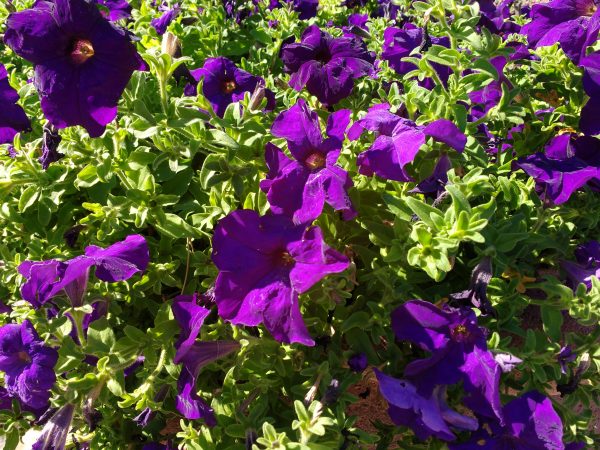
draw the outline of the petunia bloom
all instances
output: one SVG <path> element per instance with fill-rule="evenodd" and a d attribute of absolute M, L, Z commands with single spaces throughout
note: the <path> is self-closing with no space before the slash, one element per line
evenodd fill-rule
<path fill-rule="evenodd" d="M 423 29 L 408 23 L 402 28 L 390 27 L 385 30 L 382 56 L 397 73 L 403 75 L 418 68 L 413 63 L 402 61 L 402 58 L 413 56 L 421 56 L 414 51 L 424 51 L 432 45 L 437 45 L 449 47 L 450 42 L 448 37 L 439 37 L 431 36 Z M 442 82 L 446 83 L 452 71 L 450 67 L 434 63 L 433 68 L 438 74 Z M 419 84 L 428 89 L 432 89 L 435 85 L 431 79 L 427 79 Z"/>
<path fill-rule="evenodd" d="M 476 315 L 469 309 L 438 308 L 430 303 L 420 300 L 412 300 L 398 307 L 392 314 L 392 327 L 397 339 L 409 341 L 431 354 L 429 357 L 411 362 L 405 367 L 404 376 L 416 385 L 421 395 L 429 396 L 436 385 L 449 385 L 463 381 L 465 390 L 470 395 L 465 400 L 466 404 L 476 412 L 493 416 L 502 417 L 499 393 L 500 368 L 487 348 L 485 331 L 477 325 Z"/>
<path fill-rule="evenodd" d="M 549 201 L 556 205 L 565 203 L 573 193 L 582 187 L 591 183 L 594 188 L 598 188 L 600 181 L 600 140 L 589 136 L 578 137 L 567 133 L 554 137 L 545 148 L 545 153 L 538 153 L 519 159 L 514 163 L 515 167 L 519 168 L 535 179 L 538 192 L 543 200 Z"/>
<path fill-rule="evenodd" d="M 23 404 L 35 409 L 39 409 L 47 406 L 50 396 L 50 391 L 56 380 L 54 366 L 58 359 L 58 353 L 52 348 L 45 345 L 30 322 L 26 320 L 21 324 L 8 324 L 0 327 L 0 370 L 5 372 L 5 386 L 9 394 L 17 396 Z"/>
<path fill-rule="evenodd" d="M 204 320 L 211 311 L 197 304 L 198 296 L 195 294 L 191 296 L 185 295 L 178 296 L 173 302 L 172 310 L 181 330 L 180 336 L 175 345 L 176 351 L 174 362 L 183 366 L 177 383 L 178 393 L 176 400 L 176 408 L 183 416 L 189 419 L 203 419 L 210 426 L 216 425 L 216 420 L 213 409 L 196 393 L 195 384 L 200 371 L 206 365 L 231 353 L 239 348 L 239 344 L 235 341 L 219 341 L 195 342 Z"/>
<path fill-rule="evenodd" d="M 118 101 L 134 70 L 146 70 L 146 65 L 139 55 L 127 32 L 113 25 L 102 16 L 96 5 L 82 0 L 39 0 L 32 8 L 11 14 L 6 21 L 5 43 L 20 56 L 33 63 L 35 68 L 34 83 L 40 96 L 42 111 L 51 124 L 59 129 L 77 125 L 83 126 L 92 137 L 98 137 L 104 132 L 106 125 L 116 117 Z"/>
<path fill-rule="evenodd" d="M 484 314 L 489 314 L 495 317 L 497 314 L 490 301 L 487 295 L 487 288 L 493 275 L 491 258 L 487 256 L 482 258 L 472 271 L 471 279 L 469 289 L 449 295 L 451 299 L 457 301 L 462 301 L 467 300 L 475 307 L 479 309 Z"/>
<path fill-rule="evenodd" d="M 561 261 L 560 265 L 567 274 L 568 284 L 575 290 L 580 283 L 586 284 L 587 289 L 591 289 L 591 277 L 594 276 L 600 279 L 600 243 L 597 241 L 590 241 L 579 246 L 575 252 L 576 262 L 568 261 Z"/>
<path fill-rule="evenodd" d="M 535 48 L 552 45 L 558 42 L 566 54 L 575 64 L 579 64 L 579 59 L 585 55 L 586 48 L 596 41 L 600 27 L 600 14 L 597 10 L 597 6 L 595 0 L 554 0 L 547 3 L 534 4 L 530 14 L 532 20 L 521 28 L 521 33 L 527 35 L 529 44 Z"/>
<path fill-rule="evenodd" d="M 300 42 L 287 44 L 282 47 L 281 56 L 286 73 L 291 74 L 289 85 L 299 92 L 305 85 L 310 94 L 315 95 L 324 105 L 334 105 L 351 94 L 354 84 L 354 79 L 373 73 L 374 56 L 367 50 L 365 45 L 360 39 L 348 37 L 334 38 L 329 34 L 319 29 L 315 24 L 304 30 Z"/>
<path fill-rule="evenodd" d="M 101 10 L 102 15 L 107 18 L 111 21 L 117 21 L 123 19 L 127 19 L 131 17 L 132 6 L 126 0 L 94 0 L 99 4 L 107 10 Z"/>
<path fill-rule="evenodd" d="M 164 12 L 159 18 L 155 18 L 151 20 L 151 25 L 155 30 L 157 34 L 162 36 L 166 31 L 168 27 L 172 22 L 180 13 L 180 8 L 179 4 L 175 4 L 172 8 L 164 8 Z"/>
<path fill-rule="evenodd" d="M 495 420 L 485 423 L 478 432 L 474 433 L 468 442 L 460 444 L 449 444 L 450 450 L 465 450 L 480 449 L 484 450 L 503 449 L 525 450 L 542 449 L 562 450 L 566 448 L 563 442 L 563 427 L 561 419 L 553 408 L 551 400 L 536 391 L 531 391 L 519 397 L 514 399 L 503 407 L 504 425 Z"/>
<path fill-rule="evenodd" d="M 303 20 L 307 20 L 311 18 L 316 17 L 319 4 L 319 0 L 270 0 L 269 7 L 270 10 L 279 8 L 283 6 L 282 3 L 291 3 L 293 10 L 299 13 L 298 19 Z"/>
<path fill-rule="evenodd" d="M 264 323 L 269 332 L 280 342 L 297 342 L 306 345 L 314 345 L 302 318 L 299 306 L 298 295 L 305 292 L 326 275 L 344 271 L 349 265 L 348 258 L 324 244 L 321 228 L 294 224 L 289 218 L 279 215 L 268 215 L 260 217 L 257 212 L 249 210 L 238 210 L 231 213 L 219 222 L 214 231 L 212 259 L 219 270 L 215 285 L 215 298 L 220 316 L 235 324 L 254 326 Z"/>
<path fill-rule="evenodd" d="M 413 122 L 391 113 L 388 104 L 379 104 L 370 108 L 366 116 L 354 123 L 348 132 L 348 139 L 357 140 L 365 129 L 379 134 L 369 149 L 359 155 L 357 161 L 359 168 L 359 173 L 369 176 L 375 174 L 385 179 L 400 181 L 413 181 L 405 170 L 405 166 L 411 163 L 428 137 L 446 144 L 459 152 L 464 150 L 467 138 L 453 123 L 445 119 L 439 119 L 425 126 L 417 125 Z"/>
<path fill-rule="evenodd" d="M 27 279 L 21 288 L 21 296 L 36 308 L 41 306 L 53 297 L 64 292 L 69 298 L 73 306 L 81 306 L 87 287 L 87 282 L 91 267 L 95 267 L 95 276 L 103 281 L 112 282 L 124 281 L 145 270 L 149 262 L 149 250 L 145 239 L 140 235 L 130 235 L 125 240 L 114 244 L 105 249 L 93 245 L 86 247 L 85 254 L 64 262 L 55 260 L 37 261 L 24 261 L 18 268 L 20 274 Z"/>
<path fill-rule="evenodd" d="M 65 448 L 67 437 L 70 430 L 75 408 L 75 404 L 67 403 L 56 412 L 45 425 L 40 435 L 32 446 L 32 450 L 64 450 Z"/>
<path fill-rule="evenodd" d="M 261 77 L 255 76 L 239 68 L 231 61 L 224 57 L 219 57 L 215 58 L 208 58 L 205 62 L 202 68 L 190 71 L 193 77 L 197 82 L 203 77 L 202 91 L 204 96 L 210 103 L 216 115 L 223 117 L 226 109 L 229 104 L 237 102 L 243 99 L 246 92 L 253 93 L 257 86 L 261 84 L 264 86 L 264 81 Z M 273 92 L 266 88 L 265 93 L 267 100 L 266 110 L 273 110 L 275 106 L 275 98 Z M 191 94 L 191 90 L 187 90 L 186 94 Z"/>
<path fill-rule="evenodd" d="M 238 24 L 241 24 L 243 20 L 249 17 L 258 12 L 258 5 L 259 1 L 257 0 L 245 1 L 247 0 L 222 0 L 222 4 L 227 18 L 232 19 Z"/>
<path fill-rule="evenodd" d="M 375 369 L 375 371 L 379 384 L 379 391 L 389 404 L 388 413 L 395 425 L 409 427 L 420 440 L 425 440 L 432 436 L 442 440 L 449 441 L 457 439 L 451 429 L 475 431 L 478 427 L 478 422 L 475 418 L 464 416 L 453 410 L 445 402 L 445 387 L 437 386 L 430 394 L 424 395 L 420 394 L 415 386 L 410 381 L 393 378 Z"/>
<path fill-rule="evenodd" d="M 323 138 L 317 113 L 309 109 L 304 100 L 300 99 L 295 105 L 283 112 L 275 119 L 271 130 L 273 135 L 287 139 L 289 149 L 294 159 L 290 159 L 277 147 L 271 143 L 267 144 L 265 157 L 269 171 L 265 180 L 261 181 L 260 187 L 266 193 L 273 212 L 277 214 L 284 214 L 292 218 L 295 223 L 310 223 L 320 215 L 326 202 L 335 210 L 341 212 L 346 221 L 357 216 L 347 192 L 353 184 L 347 172 L 336 164 L 350 119 L 350 110 L 340 110 L 330 115 L 327 124 L 327 138 Z"/>
<path fill-rule="evenodd" d="M 18 132 L 30 131 L 31 125 L 29 120 L 21 106 L 17 104 L 19 97 L 17 92 L 9 84 L 7 72 L 4 66 L 0 63 L 0 144 L 12 143 L 13 139 Z"/>
<path fill-rule="evenodd" d="M 595 51 L 586 56 L 582 57 L 579 64 L 584 70 L 582 82 L 585 93 L 590 97 L 582 109 L 581 112 L 579 127 L 584 134 L 591 135 L 596 135 L 600 134 L 600 125 L 597 119 L 600 113 L 600 51 Z"/>
<path fill-rule="evenodd" d="M 58 151 L 58 147 L 62 139 L 62 138 L 52 126 L 45 126 L 44 129 L 42 144 L 42 156 L 38 159 L 43 169 L 47 170 L 50 164 L 58 161 L 66 156 Z"/>

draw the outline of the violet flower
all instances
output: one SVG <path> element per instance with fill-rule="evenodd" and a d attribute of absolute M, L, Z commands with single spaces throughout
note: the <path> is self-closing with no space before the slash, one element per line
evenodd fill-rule
<path fill-rule="evenodd" d="M 562 347 L 556 357 L 559 364 L 561 368 L 561 374 L 567 374 L 568 370 L 566 369 L 568 368 L 567 364 L 577 360 L 577 354 L 573 352 L 570 344 Z"/>
<path fill-rule="evenodd" d="M 151 20 L 151 25 L 155 30 L 158 35 L 162 36 L 166 31 L 168 27 L 172 22 L 179 14 L 181 10 L 179 4 L 175 4 L 172 8 L 163 8 L 164 12 L 159 18 L 155 18 Z"/>
<path fill-rule="evenodd" d="M 449 450 L 465 450 L 480 449 L 484 450 L 503 449 L 528 450 L 537 449 L 564 449 L 563 438 L 563 426 L 560 418 L 554 409 L 551 400 L 536 391 L 531 391 L 519 397 L 514 399 L 503 407 L 504 425 L 494 420 L 481 427 L 478 432 L 474 433 L 468 442 L 460 444 L 449 444 Z"/>
<path fill-rule="evenodd" d="M 586 48 L 596 41 L 600 27 L 600 17 L 594 0 L 554 0 L 550 2 L 533 5 L 530 15 L 532 20 L 521 28 L 521 33 L 527 35 L 530 46 L 535 48 L 552 45 L 558 42 L 566 54 L 575 64 L 579 64 L 579 59 L 585 55 Z"/>
<path fill-rule="evenodd" d="M 17 104 L 19 97 L 17 92 L 9 84 L 7 71 L 4 66 L 0 63 L 0 144 L 12 143 L 14 138 L 17 133 L 31 130 L 31 124 L 22 107 Z"/>
<path fill-rule="evenodd" d="M 514 163 L 515 167 L 519 168 L 535 179 L 538 192 L 543 200 L 547 200 L 556 205 L 565 203 L 575 191 L 587 184 L 600 182 L 600 140 L 589 136 L 579 136 L 568 134 L 562 134 L 554 138 L 546 145 L 544 153 L 538 153 L 519 159 Z"/>
<path fill-rule="evenodd" d="M 568 284 L 572 289 L 576 290 L 579 284 L 584 283 L 589 291 L 591 288 L 591 277 L 594 276 L 600 279 L 600 243 L 596 241 L 590 241 L 579 246 L 575 251 L 576 262 L 566 261 L 561 261 L 560 265 L 567 274 Z"/>
<path fill-rule="evenodd" d="M 125 0 L 94 0 L 99 4 L 106 8 L 108 10 L 106 11 L 101 10 L 102 15 L 106 18 L 114 22 L 123 19 L 129 19 L 131 16 L 132 6 Z"/>
<path fill-rule="evenodd" d="M 430 303 L 420 300 L 412 300 L 398 307 L 392 314 L 392 327 L 397 339 L 411 342 L 420 348 L 430 353 L 429 357 L 411 362 L 405 367 L 404 376 L 418 387 L 419 393 L 428 397 L 436 385 L 451 385 L 462 381 L 466 392 L 471 395 L 465 399 L 465 404 L 476 412 L 500 418 L 502 414 L 499 393 L 500 368 L 487 348 L 485 330 L 477 325 L 477 319 L 472 310 L 451 308 L 439 309 Z"/>
<path fill-rule="evenodd" d="M 44 131 L 42 145 L 42 156 L 38 160 L 44 170 L 47 170 L 50 164 L 58 161 L 66 156 L 58 151 L 58 147 L 62 139 L 62 138 L 52 126 L 44 126 Z"/>
<path fill-rule="evenodd" d="M 296 224 L 310 223 L 320 215 L 326 202 L 335 210 L 341 212 L 344 219 L 349 220 L 355 217 L 356 213 L 347 192 L 353 184 L 347 172 L 336 164 L 340 154 L 346 130 L 349 124 L 351 111 L 341 110 L 329 115 L 326 132 L 327 138 L 323 138 L 317 113 L 309 109 L 304 100 L 299 99 L 295 105 L 283 112 L 275 119 L 271 130 L 273 135 L 287 139 L 288 147 L 294 159 L 288 158 L 280 149 L 271 143 L 267 144 L 265 157 L 269 171 L 266 179 L 261 181 L 260 186 L 266 194 L 273 213 L 290 216 Z"/>
<path fill-rule="evenodd" d="M 334 38 L 329 34 L 321 30 L 315 24 L 304 30 L 300 42 L 287 44 L 282 47 L 281 54 L 285 72 L 291 74 L 289 85 L 296 90 L 300 92 L 305 85 L 310 94 L 315 95 L 324 105 L 334 105 L 351 94 L 354 84 L 354 79 L 373 73 L 374 56 L 367 50 L 365 45 L 360 39 L 346 37 Z"/>
<path fill-rule="evenodd" d="M 484 314 L 488 314 L 496 317 L 497 314 L 490 301 L 487 296 L 487 288 L 493 275 L 491 257 L 485 256 L 480 261 L 475 267 L 472 272 L 469 289 L 450 295 L 451 300 L 460 301 L 466 300 L 475 307 L 479 309 Z"/>
<path fill-rule="evenodd" d="M 37 309 L 53 297 L 64 292 L 69 298 L 73 306 L 82 306 L 91 267 L 95 267 L 95 276 L 103 281 L 112 282 L 124 281 L 145 270 L 149 262 L 149 251 L 145 239 L 140 235 L 130 235 L 125 240 L 114 244 L 105 249 L 93 245 L 86 247 L 85 254 L 64 262 L 55 260 L 37 261 L 24 261 L 18 268 L 20 274 L 28 280 L 21 286 L 21 296 Z"/>
<path fill-rule="evenodd" d="M 47 119 L 58 129 L 81 124 L 92 137 L 98 137 L 104 132 L 106 125 L 116 117 L 118 101 L 134 70 L 146 70 L 146 65 L 139 55 L 127 32 L 114 26 L 102 16 L 95 4 L 89 3 L 84 0 L 40 0 L 30 9 L 10 14 L 7 20 L 4 41 L 14 52 L 35 65 L 34 84 L 40 96 L 42 109 Z"/>
<path fill-rule="evenodd" d="M 600 114 L 600 51 L 597 51 L 581 58 L 579 65 L 584 68 L 584 73 L 582 81 L 585 93 L 590 97 L 582 109 L 581 112 L 579 127 L 584 134 L 591 135 L 596 135 L 600 134 L 600 125 L 597 119 Z"/>
<path fill-rule="evenodd" d="M 280 8 L 283 6 L 282 2 L 291 4 L 294 11 L 298 12 L 299 14 L 298 18 L 301 20 L 307 20 L 311 18 L 316 17 L 319 4 L 319 0 L 270 0 L 269 6 L 269 10 Z"/>
<path fill-rule="evenodd" d="M 368 14 L 351 14 L 347 19 L 348 26 L 342 26 L 344 37 L 355 38 L 369 37 L 368 31 L 369 29 L 367 23 L 369 20 Z"/>
<path fill-rule="evenodd" d="M 68 403 L 60 408 L 50 419 L 45 425 L 41 434 L 33 445 L 31 450 L 65 450 L 66 440 L 71 427 L 75 406 L 74 404 Z"/>
<path fill-rule="evenodd" d="M 178 392 L 176 400 L 176 408 L 186 419 L 203 419 L 210 427 L 217 424 L 213 409 L 196 393 L 195 384 L 200 371 L 206 365 L 231 353 L 239 348 L 239 344 L 234 341 L 221 341 L 199 342 L 195 341 L 199 333 L 204 320 L 211 311 L 197 304 L 197 293 L 192 296 L 182 295 L 177 297 L 173 302 L 172 309 L 176 320 L 179 324 L 181 329 L 180 337 L 175 345 L 177 351 L 173 362 L 183 365 L 177 384 Z"/>
<path fill-rule="evenodd" d="M 491 33 L 503 36 L 513 33 L 519 33 L 521 26 L 512 21 L 512 14 L 510 8 L 514 1 L 515 0 L 502 0 L 497 4 L 492 0 L 476 0 L 480 7 L 481 17 L 478 24 L 481 27 L 487 28 Z"/>
<path fill-rule="evenodd" d="M 246 92 L 253 93 L 258 85 L 262 84 L 264 87 L 264 79 L 253 75 L 239 68 L 231 61 L 224 57 L 219 57 L 215 58 L 207 58 L 202 68 L 191 71 L 191 74 L 197 82 L 203 77 L 203 83 L 202 88 L 203 94 L 210 103 L 216 115 L 222 118 L 228 105 L 239 101 L 243 99 Z M 267 105 L 264 111 L 272 111 L 275 107 L 275 98 L 273 92 L 267 89 L 264 92 L 267 99 Z M 193 95 L 191 88 L 186 88 L 186 95 Z"/>
<path fill-rule="evenodd" d="M 247 18 L 258 12 L 258 0 L 251 0 L 250 2 L 247 0 L 222 0 L 223 7 L 225 11 L 225 14 L 228 19 L 233 19 L 237 24 L 241 24 L 242 21 Z"/>
<path fill-rule="evenodd" d="M 348 359 L 348 365 L 352 371 L 358 373 L 363 372 L 366 368 L 368 364 L 367 354 L 360 352 L 362 353 L 357 353 L 352 356 Z"/>
<path fill-rule="evenodd" d="M 393 27 L 387 28 L 384 33 L 384 41 L 383 45 L 382 58 L 388 62 L 391 68 L 395 70 L 398 74 L 403 75 L 418 68 L 412 63 L 402 61 L 402 58 L 413 56 L 420 56 L 418 53 L 414 54 L 415 50 L 424 51 L 433 44 L 442 46 L 449 47 L 450 42 L 448 37 L 433 37 L 428 34 L 426 30 L 407 23 L 402 29 Z M 450 67 L 434 63 L 432 66 L 437 73 L 444 84 L 446 83 L 452 71 Z M 432 89 L 435 85 L 431 79 L 427 79 L 419 84 L 428 89 Z"/>
<path fill-rule="evenodd" d="M 52 348 L 45 345 L 28 319 L 21 324 L 8 324 L 0 327 L 0 370 L 5 372 L 5 386 L 9 394 L 17 396 L 23 404 L 35 409 L 39 409 L 47 406 L 50 396 L 50 391 L 56 380 L 54 366 L 58 359 L 58 353 Z"/>
<path fill-rule="evenodd" d="M 447 173 L 452 167 L 452 163 L 448 155 L 444 153 L 440 157 L 431 175 L 417 184 L 417 186 L 409 191 L 411 193 L 419 193 L 435 200 L 439 198 L 445 192 L 445 187 L 448 182 L 448 177 Z"/>
<path fill-rule="evenodd" d="M 344 271 L 349 265 L 348 258 L 324 244 L 321 228 L 296 225 L 287 217 L 274 215 L 260 216 L 253 210 L 238 210 L 231 213 L 219 222 L 214 231 L 212 260 L 220 271 L 215 284 L 215 297 L 220 317 L 235 324 L 254 326 L 263 323 L 276 340 L 287 343 L 296 342 L 306 345 L 315 345 L 303 321 L 298 302 L 298 295 L 305 292 L 326 275 Z"/>
<path fill-rule="evenodd" d="M 156 415 L 156 411 L 146 406 L 137 416 L 132 419 L 139 427 L 144 428 L 153 420 Z M 168 385 L 163 385 L 159 390 L 154 397 L 154 402 L 159 403 L 163 402 L 169 390 L 170 386 Z"/>
<path fill-rule="evenodd" d="M 430 137 L 451 147 L 460 152 L 464 150 L 467 138 L 453 123 L 445 119 L 439 119 L 425 126 L 417 125 L 413 122 L 391 113 L 388 104 L 379 104 L 370 108 L 366 116 L 354 123 L 348 132 L 348 139 L 357 140 L 365 129 L 371 131 L 377 132 L 378 136 L 369 149 L 359 155 L 357 161 L 359 168 L 359 173 L 369 176 L 375 174 L 385 179 L 400 181 L 414 181 L 405 171 L 405 166 L 413 162 L 421 146 L 425 144 L 426 138 Z"/>
<path fill-rule="evenodd" d="M 375 371 L 379 384 L 379 391 L 389 404 L 388 413 L 393 422 L 399 426 L 405 426 L 411 429 L 420 440 L 425 440 L 432 436 L 445 441 L 457 439 L 451 429 L 475 431 L 478 427 L 478 422 L 475 418 L 464 416 L 449 408 L 445 400 L 445 387 L 437 386 L 428 394 L 422 395 L 410 381 L 393 378 L 375 369 Z"/>

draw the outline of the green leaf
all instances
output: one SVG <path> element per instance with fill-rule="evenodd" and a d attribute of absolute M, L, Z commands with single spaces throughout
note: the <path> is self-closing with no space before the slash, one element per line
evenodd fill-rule
<path fill-rule="evenodd" d="M 443 216 L 441 212 L 437 209 L 429 205 L 428 204 L 413 197 L 406 197 L 405 201 L 412 211 L 426 224 L 431 228 L 439 231 L 436 222 L 431 218 L 435 215 L 439 216 L 443 221 Z"/>
<path fill-rule="evenodd" d="M 87 342 L 86 351 L 92 354 L 109 354 L 115 343 L 115 336 L 113 330 L 111 329 L 107 319 L 104 317 L 94 321 L 89 325 L 87 335 Z"/>
<path fill-rule="evenodd" d="M 30 186 L 24 190 L 20 197 L 18 204 L 18 208 L 19 212 L 23 213 L 35 203 L 38 198 L 40 194 L 40 190 L 39 190 L 38 186 Z"/>

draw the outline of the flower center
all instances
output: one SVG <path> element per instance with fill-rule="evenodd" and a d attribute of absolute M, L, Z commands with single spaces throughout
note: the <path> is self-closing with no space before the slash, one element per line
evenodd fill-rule
<path fill-rule="evenodd" d="M 305 162 L 306 166 L 312 170 L 314 170 L 319 169 L 324 167 L 326 162 L 325 156 L 321 153 L 316 151 L 312 153 L 305 159 Z"/>
<path fill-rule="evenodd" d="M 27 363 L 31 363 L 31 359 L 29 355 L 24 351 L 20 351 L 17 355 L 20 361 Z"/>
<path fill-rule="evenodd" d="M 589 1 L 577 2 L 576 3 L 576 7 L 577 13 L 581 16 L 585 16 L 590 17 L 594 15 L 597 10 L 597 6 L 593 0 L 587 0 Z"/>
<path fill-rule="evenodd" d="M 278 254 L 279 264 L 285 267 L 293 265 L 295 261 L 292 256 L 285 250 Z"/>
<path fill-rule="evenodd" d="M 317 52 L 314 59 L 324 64 L 328 63 L 332 58 L 332 56 L 327 46 L 321 46 Z"/>
<path fill-rule="evenodd" d="M 465 325 L 461 324 L 454 327 L 451 331 L 451 335 L 453 340 L 457 342 L 464 342 L 470 337 L 470 333 Z"/>
<path fill-rule="evenodd" d="M 89 40 L 83 39 L 79 39 L 74 42 L 70 55 L 72 60 L 77 64 L 82 64 L 92 57 L 95 53 L 92 44 Z"/>
<path fill-rule="evenodd" d="M 228 94 L 233 92 L 236 88 L 237 86 L 235 82 L 236 81 L 231 80 L 229 81 L 225 81 L 222 86 L 224 92 Z"/>

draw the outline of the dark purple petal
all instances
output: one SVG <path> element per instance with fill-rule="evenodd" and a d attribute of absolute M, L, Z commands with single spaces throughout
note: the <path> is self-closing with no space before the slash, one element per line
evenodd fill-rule
<path fill-rule="evenodd" d="M 104 249 L 93 245 L 85 248 L 85 256 L 92 259 L 96 267 L 95 275 L 101 280 L 109 282 L 114 282 L 126 280 L 130 278 L 135 274 L 145 271 L 149 262 L 149 249 L 146 241 L 144 237 L 140 235 L 128 235 L 124 241 L 118 242 Z"/>
<path fill-rule="evenodd" d="M 16 103 L 19 99 L 17 92 L 11 87 L 8 81 L 8 76 L 4 66 L 0 63 L 0 144 L 12 143 L 14 137 L 17 133 L 31 130 L 31 124 L 23 109 Z"/>

